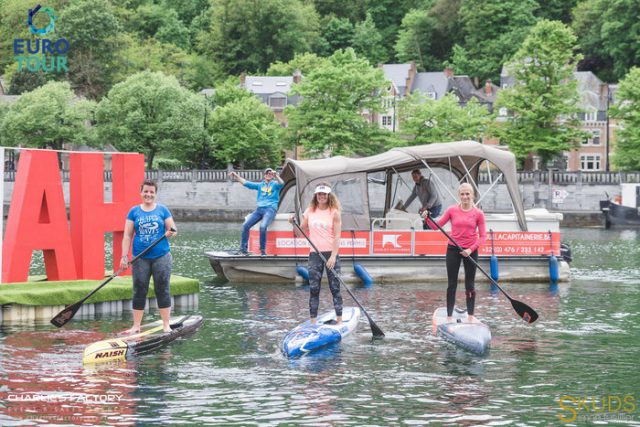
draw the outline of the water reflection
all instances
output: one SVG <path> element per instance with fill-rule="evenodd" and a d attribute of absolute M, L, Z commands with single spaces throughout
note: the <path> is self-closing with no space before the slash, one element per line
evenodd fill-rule
<path fill-rule="evenodd" d="M 532 306 L 541 316 L 533 325 L 524 324 L 502 293 L 492 294 L 488 284 L 478 283 L 477 315 L 492 328 L 492 349 L 483 357 L 473 355 L 448 344 L 431 333 L 432 310 L 445 304 L 445 284 L 423 283 L 352 288 L 355 295 L 387 337 L 374 341 L 365 317 L 357 332 L 331 348 L 290 362 L 281 353 L 280 346 L 285 333 L 308 317 L 308 288 L 291 285 L 227 284 L 218 283 L 202 251 L 238 245 L 239 229 L 215 224 L 181 224 L 180 240 L 174 242 L 176 273 L 198 277 L 202 283 L 199 312 L 206 318 L 203 327 L 194 335 L 165 348 L 118 365 L 82 367 L 81 358 L 83 347 L 129 325 L 130 314 L 74 321 L 60 331 L 48 325 L 16 325 L 0 330 L 0 425 L 36 425 L 53 416 L 49 424 L 184 425 L 558 425 L 559 395 L 590 396 L 611 392 L 620 395 L 633 394 L 638 402 L 637 354 L 640 349 L 640 236 L 637 231 L 571 230 L 563 235 L 573 248 L 572 282 L 553 286 L 499 281 L 511 297 Z M 37 394 L 48 396 L 120 396 L 119 403 L 79 401 L 58 402 L 9 400 L 9 395 Z M 332 309 L 331 295 L 323 284 L 320 311 Z M 458 304 L 465 304 L 462 290 L 458 295 Z M 345 293 L 345 305 L 355 305 Z M 639 414 L 634 412 L 632 423 L 638 424 Z M 158 318 L 153 311 L 147 319 Z M 68 414 L 77 418 L 62 420 Z"/>
<path fill-rule="evenodd" d="M 0 386 L 4 406 L 0 407 L 0 411 L 9 419 L 18 419 L 26 425 L 45 423 L 62 424 L 111 423 L 113 417 L 119 419 L 135 412 L 135 407 L 127 403 L 131 392 L 136 388 L 137 382 L 132 370 L 110 370 L 101 378 L 88 374 L 81 364 L 81 355 L 85 343 L 104 339 L 105 334 L 97 331 L 85 331 L 69 330 L 53 334 L 49 331 L 24 331 L 18 334 L 11 334 L 6 337 L 2 346 L 2 360 L 11 362 L 3 364 Z"/>

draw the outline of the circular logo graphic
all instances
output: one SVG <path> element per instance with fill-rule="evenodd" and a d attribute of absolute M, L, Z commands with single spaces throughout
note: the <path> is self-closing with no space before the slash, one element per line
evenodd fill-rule
<path fill-rule="evenodd" d="M 50 32 L 54 31 L 55 25 L 56 17 L 53 9 L 49 7 L 42 7 L 38 4 L 34 9 L 29 9 L 28 18 L 28 24 L 30 29 L 33 34 L 44 35 Z M 43 28 L 37 28 L 33 21 L 34 16 L 40 11 L 45 12 L 49 17 L 49 22 L 47 26 Z"/>

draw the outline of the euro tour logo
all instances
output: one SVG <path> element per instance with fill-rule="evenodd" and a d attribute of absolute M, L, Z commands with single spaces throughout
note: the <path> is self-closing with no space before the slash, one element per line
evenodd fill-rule
<path fill-rule="evenodd" d="M 64 38 L 60 38 L 54 41 L 48 38 L 42 37 L 55 31 L 55 22 L 57 19 L 53 9 L 49 7 L 43 7 L 39 4 L 33 9 L 28 9 L 27 24 L 32 34 L 38 37 L 27 39 L 14 39 L 13 50 L 15 59 L 18 63 L 18 71 L 27 70 L 31 72 L 68 72 L 66 53 L 70 50 L 70 43 Z M 46 25 L 42 25 L 44 16 Z M 37 14 L 40 19 L 36 20 Z"/>

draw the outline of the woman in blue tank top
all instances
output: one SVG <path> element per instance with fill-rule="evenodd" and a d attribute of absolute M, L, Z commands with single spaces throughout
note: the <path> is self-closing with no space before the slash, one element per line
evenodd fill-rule
<path fill-rule="evenodd" d="M 132 265 L 133 283 L 133 326 L 125 332 L 132 334 L 139 333 L 146 302 L 151 275 L 154 279 L 154 288 L 165 333 L 170 331 L 170 313 L 171 309 L 170 280 L 172 265 L 172 258 L 168 241 L 164 239 L 152 248 Z M 135 257 L 165 235 L 171 237 L 177 234 L 173 218 L 167 207 L 156 202 L 157 192 L 157 184 L 153 181 L 144 181 L 141 187 L 141 193 L 142 203 L 131 208 L 127 216 L 122 244 L 122 256 L 120 267 L 126 269 L 129 264 L 128 253 L 133 240 L 132 254 Z"/>

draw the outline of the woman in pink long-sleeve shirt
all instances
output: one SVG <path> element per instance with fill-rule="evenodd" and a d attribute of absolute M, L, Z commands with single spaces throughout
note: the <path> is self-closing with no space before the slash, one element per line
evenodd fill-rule
<path fill-rule="evenodd" d="M 475 292 L 475 282 L 476 264 L 467 258 L 470 257 L 477 262 L 478 256 L 478 247 L 482 245 L 486 238 L 484 213 L 474 205 L 474 199 L 475 193 L 473 187 L 468 183 L 462 183 L 458 189 L 460 203 L 449 207 L 437 222 L 441 227 L 451 221 L 451 238 L 464 249 L 461 253 L 451 241 L 447 246 L 446 263 L 448 282 L 447 295 L 447 322 L 453 322 L 452 316 L 455 303 L 455 295 L 457 287 L 458 274 L 461 262 L 464 263 L 467 312 L 470 322 L 474 322 Z M 424 221 L 433 229 L 438 229 L 427 216 Z"/>

